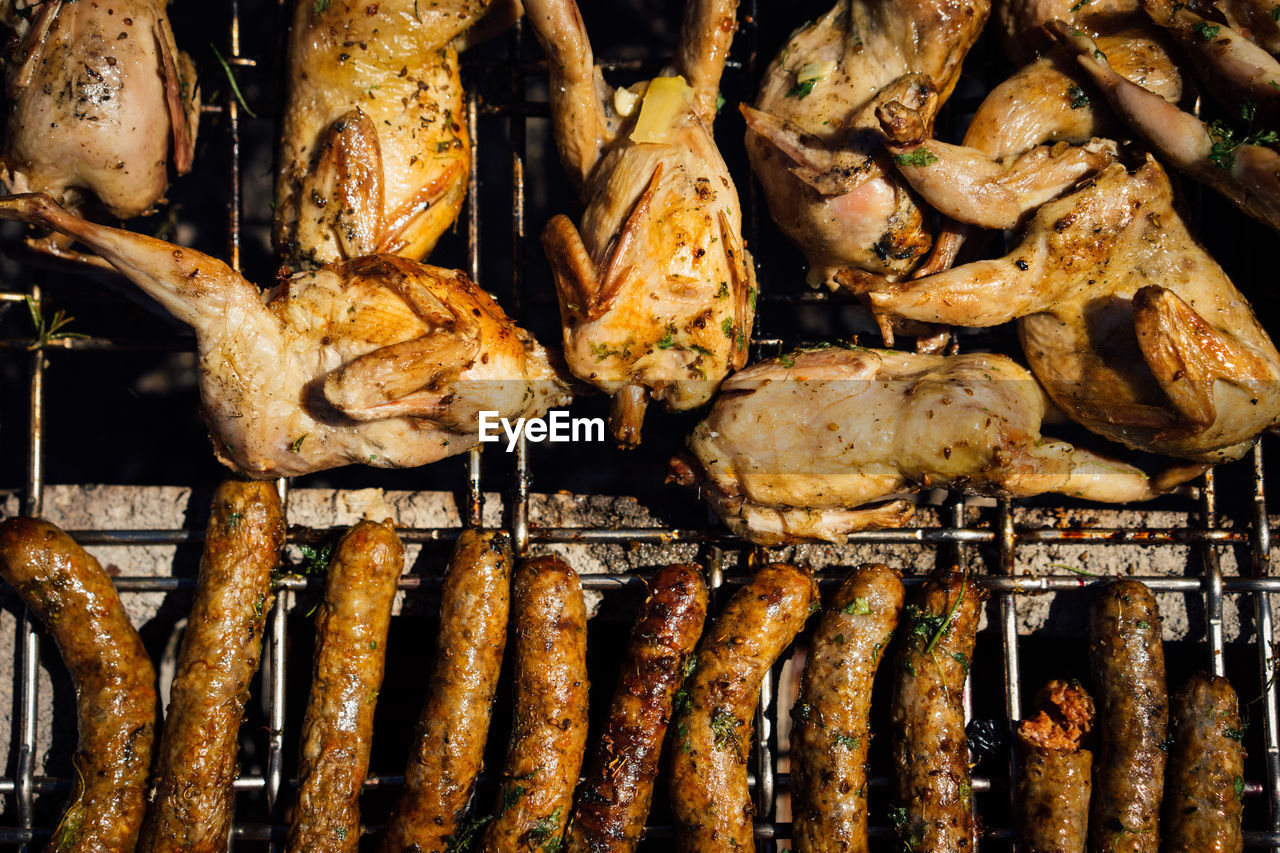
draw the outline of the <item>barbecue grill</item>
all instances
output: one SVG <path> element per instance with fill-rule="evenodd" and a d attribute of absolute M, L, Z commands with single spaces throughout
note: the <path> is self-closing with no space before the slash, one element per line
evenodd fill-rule
<path fill-rule="evenodd" d="M 300 569 L 342 514 L 376 486 L 395 507 L 421 500 L 449 511 L 402 516 L 401 537 L 422 549 L 402 581 L 364 806 L 365 821 L 374 829 L 395 801 L 411 730 L 424 694 L 422 656 L 434 642 L 434 612 L 448 548 L 463 524 L 502 524 L 512 531 L 516 552 L 559 551 L 588 574 L 593 722 L 602 714 L 644 577 L 662 563 L 697 558 L 709 569 L 713 616 L 759 561 L 778 556 L 811 562 L 828 591 L 852 564 L 876 558 L 902 568 L 912 586 L 935 565 L 963 564 L 992 590 L 967 692 L 978 750 L 974 784 L 984 850 L 1012 849 L 1010 731 L 1033 692 L 1050 677 L 1087 675 L 1082 614 L 1094 576 L 1132 573 L 1157 591 L 1165 614 L 1171 688 L 1198 668 L 1230 676 L 1246 706 L 1245 839 L 1252 849 L 1280 850 L 1280 739 L 1272 627 L 1280 579 L 1271 573 L 1271 524 L 1265 497 L 1267 437 L 1244 459 L 1207 474 L 1191 492 L 1132 509 L 1103 509 L 1055 497 L 1010 502 L 926 493 L 911 528 L 854 533 L 846 546 L 805 546 L 761 552 L 728 535 L 690 493 L 661 484 L 663 466 L 698 417 L 655 412 L 646 421 L 644 446 L 627 454 L 605 445 L 497 445 L 411 472 L 353 468 L 278 483 L 289 513 L 291 568 Z M 221 476 L 197 419 L 191 335 L 117 288 L 23 253 L 14 230 L 7 230 L 11 250 L 0 268 L 0 441 L 0 505 L 5 513 L 58 515 L 79 500 L 88 508 L 65 527 L 90 550 L 115 556 L 118 589 L 137 623 L 144 600 L 156 624 L 140 628 L 164 675 L 189 600 L 211 488 Z M 205 98 L 195 170 L 172 186 L 167 208 L 128 227 L 153 231 L 220 256 L 263 286 L 275 275 L 268 243 L 275 124 L 282 99 L 286 3 L 176 4 L 177 41 L 197 58 Z M 431 260 L 465 269 L 545 344 L 560 342 L 554 293 L 537 238 L 547 217 L 574 209 L 550 138 L 544 64 L 527 28 L 520 26 L 463 56 L 468 121 L 475 144 L 467 207 Z M 855 301 L 805 288 L 799 255 L 779 236 L 747 171 L 735 103 L 752 98 L 762 69 L 805 10 L 743 0 L 716 134 L 743 197 L 745 235 L 757 260 L 761 292 L 753 359 L 824 340 L 874 334 Z M 292 799 L 301 714 L 310 680 L 311 621 L 322 580 L 292 572 L 281 578 L 242 745 L 233 849 L 280 848 Z M 69 791 L 74 729 L 69 683 L 41 629 L 8 590 L 0 593 L 0 626 L 12 628 L 11 683 L 7 762 L 0 770 L 0 847 L 43 845 Z M 769 853 L 788 847 L 787 715 L 804 651 L 803 638 L 763 682 L 751 764 L 758 848 Z M 636 1 L 583 10 L 602 66 L 615 84 L 652 75 L 674 48 L 681 3 Z M 1280 333 L 1280 311 L 1269 311 L 1261 265 L 1269 233 L 1188 187 L 1193 218 L 1275 335 Z M 990 35 L 976 49 L 939 129 L 950 138 L 1004 64 Z M 872 749 L 871 837 L 889 844 L 887 737 Z M 87 335 L 36 340 L 25 302 L 49 317 L 59 308 L 78 318 L 64 330 Z M 1018 353 L 1011 335 L 997 330 L 959 336 L 959 346 Z M 488 769 L 499 767 L 509 715 L 504 687 L 490 737 Z M 171 522 L 146 522 L 129 504 L 162 494 L 175 508 Z M 673 833 L 660 795 L 644 845 L 653 849 Z M 598 396 L 574 402 L 575 415 L 603 415 L 607 402 Z M 477 813 L 488 809 L 497 784 L 486 774 L 477 795 Z M 873 719 L 887 721 L 888 685 L 878 684 Z M 158 573 L 137 569 L 158 552 L 166 562 Z M 247 100 L 240 104 L 227 75 L 234 75 Z"/>

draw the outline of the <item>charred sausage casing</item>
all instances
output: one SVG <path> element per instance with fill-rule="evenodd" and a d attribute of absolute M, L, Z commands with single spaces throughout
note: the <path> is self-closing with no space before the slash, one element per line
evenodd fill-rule
<path fill-rule="evenodd" d="M 884 650 L 896 629 L 905 592 L 898 573 L 880 564 L 857 568 L 829 602 L 814 633 L 796 704 L 792 713 L 792 778 L 793 842 L 797 853 L 868 852 L 867 777 L 866 763 L 871 736 L 869 715 L 873 680 Z"/>
<path fill-rule="evenodd" d="M 496 815 L 486 829 L 482 849 L 489 853 L 534 853 L 558 850 L 570 812 L 573 791 L 584 757 L 587 731 L 586 612 L 578 574 L 558 557 L 547 556 L 524 561 L 516 572 L 513 594 L 513 622 L 515 635 L 513 723 Z"/>
<path fill-rule="evenodd" d="M 1243 736 L 1237 695 L 1227 679 L 1202 673 L 1193 677 L 1173 699 L 1168 781 L 1169 788 L 1165 801 L 1164 850 L 1168 853 L 1238 853 L 1242 850 Z"/>
<path fill-rule="evenodd" d="M 39 519 L 13 518 L 0 525 L 0 577 L 10 584 L 52 635 L 76 689 L 79 737 L 75 756 L 76 782 L 67 808 L 46 850 L 51 851 L 91 850 L 122 853 L 134 851 L 144 812 L 144 791 L 151 764 L 157 714 L 156 673 L 139 637 L 129 621 L 113 585 L 96 560 L 56 526 Z"/>
<path fill-rule="evenodd" d="M 1091 783 L 1092 753 L 1081 747 L 1081 740 L 1092 727 L 1094 712 L 1093 700 L 1081 686 L 1052 680 L 1039 693 L 1036 704 L 1041 710 L 1036 717 L 1021 722 L 1017 730 L 1020 758 L 1017 785 L 1017 816 L 1019 844 L 1026 853 L 1084 853 L 1085 848 Z"/>
<path fill-rule="evenodd" d="M 632 632 L 629 647 L 604 730 L 591 757 L 584 785 L 578 794 L 568 834 L 567 853 L 630 853 L 640 840 L 651 803 L 659 759 L 683 671 L 701 634 L 707 607 L 707 590 L 697 566 L 673 565 L 660 570 L 653 578 L 648 596 Z"/>
<path fill-rule="evenodd" d="M 1124 579 L 1103 584 L 1089 614 L 1089 652 L 1098 709 L 1098 746 L 1089 824 L 1089 849 L 1095 853 L 1155 853 L 1159 848 L 1159 809 L 1163 793 L 1166 757 L 1164 749 L 1168 720 L 1168 702 L 1159 610 L 1152 592 L 1140 582 Z"/>
<path fill-rule="evenodd" d="M 240 729 L 251 682 L 259 666 L 265 624 L 273 603 L 272 578 L 285 537 L 284 515 L 275 485 L 267 482 L 226 481 L 216 490 L 194 597 L 169 698 L 169 708 L 160 739 L 154 783 L 138 849 L 143 852 L 208 853 L 226 850 L 231 826 Z"/>
<path fill-rule="evenodd" d="M 376 523 L 364 520 L 352 528 L 337 544 L 327 575 L 324 601 L 316 617 L 316 647 L 312 687 L 304 718 L 299 766 L 299 790 L 288 837 L 289 853 L 355 853 L 359 845 L 359 794 L 368 769 L 375 706 L 384 671 L 386 640 L 398 581 L 404 564 L 403 548 L 391 522 Z"/>
<path fill-rule="evenodd" d="M 748 792 L 747 765 L 752 740 L 753 720 L 763 677 L 801 629 L 818 602 L 818 590 L 810 575 L 798 568 L 787 564 L 769 564 L 760 569 L 750 583 L 733 596 L 713 626 L 704 635 L 697 649 L 697 664 L 688 684 L 688 703 L 677 716 L 672 748 L 671 801 L 679 849 L 688 853 L 730 850 L 748 851 L 754 848 L 753 823 L 754 808 Z"/>
<path fill-rule="evenodd" d="M 435 661 L 428 696 L 420 718 L 405 774 L 405 789 L 380 845 L 383 853 L 402 853 L 406 850 L 441 853 L 448 848 L 471 801 L 476 780 L 481 768 L 494 697 L 506 643 L 510 598 L 512 554 L 508 535 L 497 531 L 463 530 L 444 578 Z"/>
<path fill-rule="evenodd" d="M 943 853 L 973 850 L 975 845 L 971 798 L 972 794 L 963 704 L 963 690 L 973 651 L 984 591 L 974 580 L 954 571 L 932 576 L 921 589 L 915 604 L 906 607 L 907 619 L 897 657 L 897 678 L 891 713 L 892 742 L 899 836 L 910 849 Z"/>

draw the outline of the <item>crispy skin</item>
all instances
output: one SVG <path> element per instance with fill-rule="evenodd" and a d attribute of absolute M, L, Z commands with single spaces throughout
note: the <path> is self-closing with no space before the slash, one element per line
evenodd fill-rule
<path fill-rule="evenodd" d="M 1089 850 L 1105 853 L 1154 853 L 1159 847 L 1159 808 L 1164 786 L 1165 753 L 1162 747 L 1167 733 L 1168 703 L 1159 611 L 1153 595 L 1145 585 L 1133 580 L 1116 580 L 1103 586 L 1091 609 L 1089 618 L 1090 664 L 1095 675 L 1099 725 L 1098 754 L 1089 824 Z"/>
<path fill-rule="evenodd" d="M 355 853 L 359 845 L 359 795 L 368 768 L 376 697 L 383 677 L 386 639 L 398 580 L 404 565 L 403 547 L 389 519 L 380 524 L 368 521 L 359 522 L 339 542 L 327 575 L 325 600 L 316 618 L 316 651 L 312 689 L 304 719 L 299 769 L 299 792 L 288 837 L 289 853 Z"/>
<path fill-rule="evenodd" d="M 91 850 L 112 853 L 133 851 L 143 818 L 145 779 L 150 768 L 157 715 L 154 668 L 111 583 L 97 561 L 54 525 L 39 519 L 13 518 L 0 525 L 0 576 L 11 585 L 52 635 L 76 689 L 79 737 L 74 761 L 77 779 L 67 809 L 46 850 L 51 851 Z"/>
<path fill-rule="evenodd" d="M 575 571 L 556 556 L 527 559 L 517 570 L 513 594 L 513 621 L 516 645 L 513 672 L 515 684 L 513 729 L 508 749 L 496 816 L 487 828 L 482 848 L 487 853 L 534 853 L 559 846 L 569 815 L 573 792 L 585 751 L 587 728 L 586 616 L 580 581 Z"/>
<path fill-rule="evenodd" d="M 499 531 L 464 530 L 460 536 L 444 580 L 435 662 L 430 681 L 430 691 L 420 718 L 405 774 L 405 787 L 397 809 L 381 841 L 382 853 L 399 853 L 409 850 L 431 853 L 444 852 L 470 804 L 482 763 L 496 688 L 506 643 L 511 581 L 511 550 L 509 536 Z"/>
<path fill-rule="evenodd" d="M 224 851 L 231 830 L 239 735 L 251 681 L 259 665 L 265 624 L 273 602 L 271 572 L 277 567 L 286 532 L 283 511 L 274 483 L 234 481 L 223 482 L 215 492 L 196 589 L 170 695 L 170 703 L 158 750 L 153 789 L 138 848 L 143 853 L 158 851 L 189 853 Z"/>
<path fill-rule="evenodd" d="M 567 853 L 630 853 L 639 843 L 651 804 L 658 763 L 684 666 L 701 634 L 706 612 L 708 594 L 697 565 L 671 565 L 656 573 L 634 629 L 604 731 L 593 752 L 584 785 L 579 792 L 567 837 Z"/>
<path fill-rule="evenodd" d="M 945 853 L 976 849 L 971 804 L 971 785 L 962 695 L 985 591 L 971 579 L 951 571 L 931 577 L 907 611 L 908 617 L 896 660 L 897 678 L 891 716 L 896 805 L 906 809 L 906 818 L 898 828 L 900 837 L 914 849 Z"/>
<path fill-rule="evenodd" d="M 1084 853 L 1091 785 L 1092 752 L 1081 748 L 1081 740 L 1092 726 L 1094 711 L 1092 699 L 1083 688 L 1060 681 L 1051 681 L 1040 692 L 1037 704 L 1042 709 L 1036 717 L 1019 723 L 1020 767 L 1017 782 L 1017 814 L 1019 842 L 1027 853 Z"/>
<path fill-rule="evenodd" d="M 747 785 L 747 764 L 752 738 L 753 720 L 763 676 L 799 632 L 818 601 L 817 587 L 809 575 L 797 567 L 772 563 L 762 568 L 731 600 L 698 645 L 696 669 L 689 685 L 689 702 L 676 718 L 676 735 L 673 742 L 670 796 L 679 849 L 685 853 L 754 849 L 752 805 Z"/>
<path fill-rule="evenodd" d="M 905 593 L 898 573 L 882 565 L 868 565 L 855 570 L 829 603 L 814 634 L 793 716 L 792 743 L 792 773 L 793 843 L 798 853 L 864 853 L 868 852 L 867 757 L 872 735 L 869 717 L 873 679 L 897 624 Z"/>
<path fill-rule="evenodd" d="M 1238 853 L 1243 849 L 1241 793 L 1237 789 L 1243 782 L 1243 760 L 1242 729 L 1237 695 L 1227 679 L 1202 673 L 1195 676 L 1175 695 L 1171 718 L 1171 747 L 1169 751 L 1168 795 L 1165 799 L 1164 850 L 1170 853 Z"/>

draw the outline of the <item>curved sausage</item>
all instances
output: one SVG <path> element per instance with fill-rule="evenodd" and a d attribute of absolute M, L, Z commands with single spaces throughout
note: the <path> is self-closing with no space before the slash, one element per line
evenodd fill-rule
<path fill-rule="evenodd" d="M 470 803 L 482 764 L 494 697 L 506 643 L 510 598 L 512 556 L 509 537 L 503 532 L 470 530 L 462 531 L 444 578 L 436 653 L 428 696 L 421 715 L 405 774 L 405 786 L 396 811 L 381 841 L 382 853 L 441 853 L 449 848 Z"/>
<path fill-rule="evenodd" d="M 803 674 L 798 698 L 792 712 L 791 773 L 793 840 L 797 853 L 864 853 L 868 852 L 867 817 L 867 755 L 871 738 L 869 714 L 873 679 L 897 624 L 905 593 L 898 573 L 882 565 L 868 565 L 855 570 L 829 602 L 814 633 L 810 655 Z"/>
<path fill-rule="evenodd" d="M 707 590 L 697 566 L 671 565 L 657 572 L 650 585 L 648 596 L 634 628 L 605 728 L 591 758 L 584 786 L 578 794 L 567 838 L 568 853 L 631 853 L 641 837 L 650 808 L 660 754 L 685 665 L 695 663 L 692 653 L 701 634 L 707 606 Z"/>
<path fill-rule="evenodd" d="M 1237 695 L 1227 679 L 1202 673 L 1193 677 L 1175 697 L 1173 702 L 1168 782 L 1169 788 L 1165 801 L 1165 853 L 1238 853 L 1242 850 L 1243 738 Z"/>
<path fill-rule="evenodd" d="M 679 850 L 689 853 L 754 849 L 753 824 L 754 809 L 748 792 L 747 766 L 752 740 L 753 720 L 763 677 L 801 629 L 818 602 L 818 591 L 810 575 L 793 565 L 769 564 L 760 569 L 750 583 L 733 596 L 718 619 L 698 644 L 696 668 L 689 683 L 689 704 L 676 716 L 672 752 L 671 802 Z"/>
<path fill-rule="evenodd" d="M 973 850 L 975 844 L 971 797 L 972 793 L 963 704 L 963 688 L 971 661 L 984 591 L 973 579 L 956 572 L 935 574 L 923 586 L 914 604 L 906 607 L 907 619 L 897 657 L 897 677 L 891 715 L 893 756 L 897 807 L 895 820 L 900 838 L 911 850 L 950 853 Z"/>
<path fill-rule="evenodd" d="M 53 638 L 76 689 L 79 739 L 74 759 L 77 780 L 68 807 L 46 850 L 53 851 L 93 850 L 114 853 L 134 850 L 144 813 L 144 791 L 151 764 L 157 714 L 156 678 L 154 668 L 136 631 L 130 623 L 112 583 L 97 561 L 57 527 L 39 519 L 12 518 L 0 525 L 0 577 L 13 586 L 29 609 L 42 621 Z"/>
<path fill-rule="evenodd" d="M 513 620 L 515 634 L 513 727 L 502 779 L 497 813 L 486 829 L 482 849 L 488 853 L 553 853 L 561 843 L 585 749 L 587 730 L 586 616 L 580 581 L 575 571 L 556 556 L 525 560 L 517 570 L 513 593 Z"/>
<path fill-rule="evenodd" d="M 339 541 L 327 573 L 325 599 L 316 618 L 316 648 L 312 686 L 304 718 L 299 766 L 299 791 L 286 844 L 290 853 L 355 853 L 359 845 L 359 794 L 368 769 L 375 706 L 384 671 L 386 640 L 398 581 L 404 564 L 402 545 L 389 519 L 380 524 L 362 520 Z"/>
<path fill-rule="evenodd" d="M 1081 747 L 1081 741 L 1093 725 L 1094 707 L 1092 699 L 1082 687 L 1057 680 L 1048 683 L 1039 693 L 1036 702 L 1041 711 L 1035 718 L 1022 721 L 1017 731 L 1021 755 L 1017 783 L 1017 818 L 1020 849 L 1028 853 L 1084 853 L 1087 833 L 1092 761 L 1092 753 Z"/>
<path fill-rule="evenodd" d="M 271 572 L 277 567 L 285 536 L 284 514 L 274 484 L 265 482 L 225 481 L 216 490 L 193 602 L 179 656 L 158 750 L 154 782 L 138 848 L 141 852 L 206 853 L 225 851 L 232 823 L 233 785 L 238 769 L 238 738 L 251 681 L 258 668 L 265 625 L 273 600 Z"/>
<path fill-rule="evenodd" d="M 1090 850 L 1099 853 L 1155 853 L 1159 847 L 1159 810 L 1164 787 L 1165 755 L 1163 747 L 1167 732 L 1168 703 L 1159 611 L 1152 592 L 1140 582 L 1124 579 L 1104 584 L 1089 613 L 1089 653 L 1098 707 L 1098 746 L 1089 825 Z"/>

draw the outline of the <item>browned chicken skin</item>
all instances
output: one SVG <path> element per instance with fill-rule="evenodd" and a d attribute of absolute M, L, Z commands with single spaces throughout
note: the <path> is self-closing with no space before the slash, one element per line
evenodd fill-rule
<path fill-rule="evenodd" d="M 297 0 L 291 33 L 288 92 L 276 188 L 275 245 L 285 262 L 298 269 L 374 253 L 390 253 L 413 259 L 424 258 L 456 217 L 463 203 L 471 154 L 458 61 L 459 38 L 486 12 L 491 0 L 448 0 L 418 3 L 413 0 L 333 0 L 325 3 Z"/>
<path fill-rule="evenodd" d="M 991 8 L 988 0 L 916 0 L 906 3 L 840 0 L 828 13 L 795 33 L 766 71 L 755 107 L 742 107 L 748 128 L 746 143 L 753 170 L 761 182 L 774 220 L 809 259 L 809 284 L 833 283 L 836 272 L 850 266 L 897 278 L 910 272 L 928 252 L 932 241 L 916 199 L 892 171 L 877 134 L 876 105 L 893 99 L 918 107 L 928 100 L 935 109 L 949 96 L 957 80 L 962 61 L 981 30 Z"/>
<path fill-rule="evenodd" d="M 673 411 L 705 405 L 729 371 L 745 363 L 755 308 L 755 273 L 741 237 L 741 214 L 737 191 L 711 135 L 720 76 L 735 27 L 736 0 L 690 0 L 674 67 L 651 81 L 627 89 L 609 90 L 599 75 L 575 0 L 533 0 L 527 4 L 529 20 L 550 59 L 553 127 L 564 167 L 580 191 L 586 207 L 578 227 L 563 215 L 552 218 L 542 236 L 559 295 L 567 364 L 577 377 L 615 396 L 610 425 L 620 444 L 636 445 L 648 400 L 661 400 Z"/>
<path fill-rule="evenodd" d="M 870 283 L 873 310 L 894 317 L 967 326 L 990 326 L 1018 318 L 1020 338 L 1031 369 L 1059 408 L 1093 431 L 1134 448 L 1206 462 L 1239 458 L 1262 431 L 1280 419 L 1280 355 L 1227 275 L 1190 234 L 1174 206 L 1172 188 L 1163 169 L 1150 156 L 1134 173 L 1115 163 L 1075 193 L 1040 207 L 1028 226 L 1020 245 L 1004 258 L 975 262 L 903 285 Z"/>
<path fill-rule="evenodd" d="M 68 214 L 43 195 L 0 198 L 0 219 L 15 219 L 59 230 L 94 250 L 196 332 L 203 408 L 220 460 L 246 475 L 259 478 L 296 475 L 357 462 L 383 467 L 415 467 L 477 447 L 480 410 L 511 418 L 540 414 L 565 395 L 544 351 L 527 333 L 513 325 L 494 300 L 461 273 L 388 255 L 370 256 L 295 275 L 266 294 L 215 258 L 154 239 L 88 223 Z"/>
<path fill-rule="evenodd" d="M 970 493 L 1022 496 L 1056 492 L 1107 502 L 1137 501 L 1154 497 L 1202 468 L 1169 471 L 1154 480 L 1134 467 L 1040 435 L 1040 424 L 1048 403 L 1028 371 L 1005 357 L 987 354 L 940 356 L 881 350 L 832 348 L 794 353 L 754 365 L 730 378 L 709 415 L 689 436 L 690 454 L 672 461 L 673 480 L 702 489 L 702 494 L 734 533 L 758 544 L 774 545 L 808 538 L 842 543 L 847 532 L 867 528 L 901 526 L 911 516 L 911 504 L 901 496 L 922 487 L 950 487 Z"/>
<path fill-rule="evenodd" d="M 46 192 L 70 207 L 94 198 L 114 217 L 129 218 L 151 211 L 168 187 L 167 165 L 171 157 L 178 175 L 191 169 L 200 103 L 194 66 L 176 47 L 163 0 L 5 0 L 0 7 L 0 23 L 10 30 L 12 48 L 4 53 L 6 94 L 9 98 L 6 141 L 0 159 L 0 179 L 9 193 Z"/>

